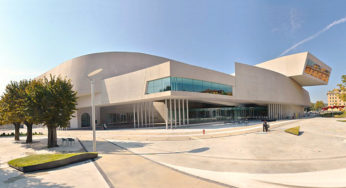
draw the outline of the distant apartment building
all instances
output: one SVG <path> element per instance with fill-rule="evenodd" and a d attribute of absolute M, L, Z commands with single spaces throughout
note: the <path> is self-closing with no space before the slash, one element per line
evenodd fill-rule
<path fill-rule="evenodd" d="M 340 89 L 333 89 L 333 90 L 328 92 L 327 94 L 328 98 L 328 106 L 345 106 L 346 104 L 346 102 L 341 100 L 339 97 L 340 91 L 341 93 Z"/>

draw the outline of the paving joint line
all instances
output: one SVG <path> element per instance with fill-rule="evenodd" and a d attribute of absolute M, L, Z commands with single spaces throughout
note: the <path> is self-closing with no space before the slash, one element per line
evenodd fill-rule
<path fill-rule="evenodd" d="M 115 188 L 115 187 L 112 183 L 111 181 L 106 174 L 102 169 L 97 163 L 95 159 L 93 159 L 95 158 L 91 159 L 93 163 L 99 172 L 106 182 L 110 188 Z M 78 142 L 80 143 L 82 147 L 85 152 L 89 152 L 88 151 L 84 145 L 80 140 L 81 139 L 77 138 Z"/>

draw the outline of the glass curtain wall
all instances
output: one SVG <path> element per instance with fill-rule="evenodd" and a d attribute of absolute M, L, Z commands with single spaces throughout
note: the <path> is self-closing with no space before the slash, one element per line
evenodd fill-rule
<path fill-rule="evenodd" d="M 110 125 L 121 125 L 128 124 L 133 125 L 133 112 L 130 112 L 126 113 L 114 113 L 108 114 L 107 120 L 107 124 Z"/>
<path fill-rule="evenodd" d="M 150 81 L 148 81 L 147 85 L 146 94 L 148 94 L 167 91 L 185 91 L 192 92 L 207 93 L 225 95 L 232 95 L 232 86 L 228 85 L 211 82 L 193 79 L 184 78 L 178 77 L 168 77 L 164 78 Z"/>
<path fill-rule="evenodd" d="M 189 118 L 191 123 L 196 122 L 194 123 L 201 122 L 222 121 L 232 121 L 253 120 L 261 120 L 266 118 L 267 116 L 267 107 L 261 106 L 257 107 L 232 107 L 210 108 L 198 108 L 190 109 L 189 112 Z"/>

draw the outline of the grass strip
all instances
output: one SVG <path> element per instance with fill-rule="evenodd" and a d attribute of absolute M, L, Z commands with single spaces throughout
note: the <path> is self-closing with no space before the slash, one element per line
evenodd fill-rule
<path fill-rule="evenodd" d="M 81 155 L 88 153 L 94 153 L 92 152 L 84 152 L 82 153 L 66 153 L 48 154 L 42 154 L 32 155 L 25 157 L 15 159 L 8 162 L 9 165 L 16 167 L 25 167 L 35 165 L 42 164 L 50 162 L 55 161 L 66 159 L 74 156 Z"/>
<path fill-rule="evenodd" d="M 300 127 L 301 126 L 297 126 L 297 127 L 290 128 L 285 130 L 285 132 L 296 135 L 298 136 L 300 132 L 299 133 Z"/>

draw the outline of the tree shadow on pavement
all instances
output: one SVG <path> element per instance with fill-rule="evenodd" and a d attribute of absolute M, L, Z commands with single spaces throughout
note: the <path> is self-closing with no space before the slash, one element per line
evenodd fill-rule
<path fill-rule="evenodd" d="M 79 144 L 77 139 L 74 140 L 76 141 L 69 143 L 62 143 L 62 142 L 61 138 L 58 138 L 58 147 L 48 148 L 47 143 L 47 138 L 45 137 L 43 138 L 39 138 L 35 139 L 33 143 L 26 144 L 25 142 L 21 142 L 21 146 L 27 149 L 31 149 L 34 150 L 32 154 L 35 154 L 36 151 L 51 153 L 50 152 L 56 153 L 54 152 L 61 153 L 67 153 L 84 152 L 83 147 Z"/>
<path fill-rule="evenodd" d="M 13 170 L 9 168 L 0 168 L 0 187 L 23 187 L 38 188 L 46 187 L 67 188 L 71 188 L 71 186 L 68 186 L 64 184 L 59 184 L 48 182 L 44 182 L 39 178 L 29 174 L 25 174 L 15 170 Z"/>
<path fill-rule="evenodd" d="M 151 143 L 132 142 L 121 142 L 122 145 L 126 145 L 126 147 L 119 146 L 118 144 L 115 144 L 112 142 L 104 140 L 105 141 L 98 141 L 100 140 L 96 141 L 96 151 L 102 154 L 118 154 L 128 150 L 125 148 L 136 148 L 140 148 L 150 144 Z M 80 140 L 80 142 L 85 150 L 86 151 L 91 152 L 93 148 L 93 142 L 90 140 Z"/>

